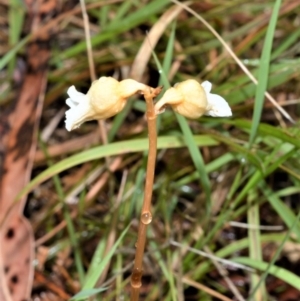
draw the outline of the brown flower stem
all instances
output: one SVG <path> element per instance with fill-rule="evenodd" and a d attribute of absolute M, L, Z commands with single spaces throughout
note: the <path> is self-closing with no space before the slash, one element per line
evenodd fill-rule
<path fill-rule="evenodd" d="M 143 91 L 147 109 L 146 117 L 147 117 L 148 128 L 149 148 L 147 166 L 145 187 L 143 204 L 140 219 L 136 249 L 135 259 L 133 271 L 131 277 L 131 301 L 139 301 L 139 296 L 140 288 L 142 285 L 141 278 L 142 280 L 142 264 L 146 241 L 146 237 L 147 227 L 152 221 L 152 216 L 150 212 L 154 178 L 155 166 L 156 160 L 157 144 L 156 121 L 156 117 L 154 109 L 153 99 L 161 92 L 162 88 L 160 87 L 154 89 L 149 87 Z"/>

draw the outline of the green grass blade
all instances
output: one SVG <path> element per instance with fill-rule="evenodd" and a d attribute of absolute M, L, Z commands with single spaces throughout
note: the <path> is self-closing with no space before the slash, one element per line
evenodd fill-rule
<path fill-rule="evenodd" d="M 244 250 L 249 247 L 250 243 L 251 243 L 248 237 L 239 240 L 235 240 L 235 241 L 227 245 L 221 249 L 217 251 L 214 255 L 218 257 L 223 258 L 229 257 Z M 286 234 L 284 233 L 279 233 L 275 234 L 271 233 L 273 234 L 264 234 L 260 236 L 260 240 L 261 244 L 264 243 L 278 243 L 278 244 L 282 242 L 286 236 Z M 206 261 L 202 263 L 195 269 L 194 277 L 200 277 L 204 275 L 209 272 L 209 268 L 212 264 L 212 261 Z"/>
<path fill-rule="evenodd" d="M 235 157 L 230 153 L 225 153 L 225 154 L 217 158 L 205 166 L 206 173 L 210 173 L 216 170 L 229 163 L 230 162 L 234 161 Z M 195 180 L 199 180 L 199 173 L 196 171 L 191 174 L 187 175 L 187 176 L 182 178 L 178 181 L 175 183 L 171 185 L 175 187 L 179 187 L 178 188 L 188 184 L 189 183 Z"/>
<path fill-rule="evenodd" d="M 10 0 L 9 17 L 9 45 L 11 46 L 15 46 L 18 42 L 21 35 L 24 20 L 25 10 L 25 5 L 19 0 L 12 0 L 11 2 Z M 12 57 L 10 61 L 10 75 L 11 75 L 15 67 L 15 57 Z"/>
<path fill-rule="evenodd" d="M 255 96 L 255 101 L 250 138 L 249 137 L 250 147 L 253 144 L 258 128 L 264 103 L 264 94 L 267 88 L 269 75 L 269 69 L 273 40 L 277 21 L 281 4 L 281 0 L 276 0 L 266 35 L 266 37 L 261 57 L 260 62 L 258 79 L 258 83 Z"/>
<path fill-rule="evenodd" d="M 285 41 L 276 48 L 273 52 L 271 58 L 272 60 L 275 59 L 283 53 L 283 52 L 291 47 L 293 43 L 297 42 L 298 39 L 299 41 L 300 33 L 300 29 L 298 29 L 286 37 Z"/>
<path fill-rule="evenodd" d="M 265 178 L 270 174 L 275 171 L 278 167 L 288 159 L 295 154 L 296 150 L 294 147 L 292 150 L 283 155 L 279 158 L 276 158 L 275 162 L 271 164 L 267 167 L 265 169 L 265 173 L 259 172 L 261 171 L 256 171 L 253 175 L 249 180 L 237 197 L 234 201 L 234 207 L 238 206 L 238 205 L 246 196 L 250 190 L 256 186 L 259 182 Z"/>
<path fill-rule="evenodd" d="M 28 36 L 24 38 L 16 45 L 9 51 L 0 59 L 0 70 L 4 68 L 14 57 L 18 51 L 19 51 L 30 41 L 31 35 Z"/>
<path fill-rule="evenodd" d="M 170 87 L 170 84 L 168 80 L 168 76 L 167 75 L 169 74 L 173 58 L 173 53 L 175 38 L 176 26 L 176 22 L 174 21 L 172 25 L 171 34 L 168 40 L 166 51 L 163 62 L 162 66 L 159 70 L 160 76 L 158 85 L 160 86 L 164 86 L 163 90 L 162 90 L 160 95 L 163 95 L 166 90 L 166 89 Z M 157 117 L 157 133 L 161 132 L 160 131 L 162 118 L 165 116 L 160 115 L 158 116 Z M 154 51 L 152 51 L 152 56 L 153 54 L 157 66 L 160 66 L 160 63 Z"/>
<path fill-rule="evenodd" d="M 191 157 L 198 172 L 199 173 L 200 181 L 205 192 L 206 198 L 206 205 L 207 217 L 211 216 L 210 215 L 211 207 L 211 193 L 210 182 L 208 176 L 208 174 L 206 173 L 204 161 L 200 151 L 197 145 L 194 140 L 193 135 L 189 126 L 188 123 L 184 117 L 176 113 L 176 117 L 182 131 L 185 142 L 189 150 Z"/>
<path fill-rule="evenodd" d="M 103 5 L 105 6 L 101 7 L 99 15 L 99 19 L 100 27 L 102 31 L 106 29 L 106 25 L 108 24 L 108 18 L 110 7 L 109 5 Z"/>
<path fill-rule="evenodd" d="M 81 255 L 77 237 L 75 228 L 68 209 L 65 203 L 65 195 L 61 181 L 58 175 L 54 175 L 52 179 L 53 179 L 54 185 L 59 199 L 63 206 L 63 211 L 64 217 L 66 221 L 68 232 L 70 239 L 71 244 L 74 254 L 75 259 L 75 263 L 78 273 L 80 282 L 82 285 L 85 277 L 85 275 L 83 265 L 83 263 L 81 259 Z M 40 142 L 40 146 L 47 158 L 48 164 L 51 168 L 53 166 L 53 162 L 50 158 L 45 145 L 43 141 L 41 139 Z"/>
<path fill-rule="evenodd" d="M 274 126 L 262 123 L 258 126 L 258 131 L 260 135 L 264 136 L 268 136 L 280 139 L 280 140 L 293 144 L 295 147 L 300 148 L 300 134 L 298 130 L 294 133 L 293 134 L 291 130 L 288 132 L 284 129 L 279 128 Z M 238 119 L 234 120 L 231 120 L 227 119 L 229 120 L 224 120 L 224 123 L 233 124 L 240 128 L 245 129 L 248 133 L 251 128 L 251 121 Z"/>
<path fill-rule="evenodd" d="M 260 236 L 261 235 L 259 227 L 260 225 L 259 205 L 257 201 L 258 194 L 256 189 L 252 189 L 248 194 L 247 202 L 250 208 L 247 211 L 247 220 L 248 224 L 252 226 L 257 226 L 254 228 L 248 228 L 248 236 L 250 241 L 249 250 L 249 256 L 251 259 L 260 261 L 263 259 L 260 241 L 261 241 Z M 257 286 L 257 291 L 255 292 L 254 299 L 257 300 L 266 300 L 266 290 L 265 283 L 261 281 L 260 287 L 259 285 L 261 277 L 257 274 L 254 273 L 250 275 L 250 279 L 251 291 L 253 291 Z"/>
<path fill-rule="evenodd" d="M 300 290 L 300 277 L 285 269 L 280 267 L 275 266 L 271 266 L 270 269 L 270 274 L 284 281 L 292 286 L 297 289 Z M 247 257 L 240 257 L 232 259 L 232 261 L 249 266 L 263 272 L 268 269 L 268 263 L 261 261 L 254 260 Z"/>
<path fill-rule="evenodd" d="M 168 263 L 166 263 L 162 256 L 158 245 L 152 241 L 151 240 L 150 245 L 154 250 L 156 250 L 157 251 L 153 252 L 153 255 L 159 265 L 164 276 L 168 281 L 170 286 L 170 292 L 172 296 L 172 301 L 176 301 L 176 294 L 174 297 L 174 289 L 175 291 L 174 285 L 175 287 L 174 280 L 174 274 L 173 274 L 171 269 L 167 266 L 170 261 L 170 255 L 168 252 L 167 254 L 169 261 L 168 259 Z"/>
<path fill-rule="evenodd" d="M 266 183 L 263 183 L 259 186 L 261 186 L 261 190 L 273 208 L 281 218 L 289 229 L 292 227 L 296 219 L 296 217 L 292 210 L 285 204 L 283 203 L 279 197 L 277 197 L 275 193 L 268 187 Z M 300 231 L 299 224 L 297 224 L 293 227 L 293 231 L 297 236 L 298 242 L 300 242 Z"/>
<path fill-rule="evenodd" d="M 64 205 L 63 211 L 65 220 L 66 220 L 67 226 L 72 248 L 74 253 L 75 260 L 75 264 L 78 272 L 80 283 L 83 284 L 85 277 L 85 273 L 84 271 L 82 259 L 80 245 L 79 245 L 75 227 L 74 226 L 70 213 L 68 208 Z M 57 174 L 54 178 L 58 178 Z"/>
<path fill-rule="evenodd" d="M 93 255 L 93 257 L 90 264 L 89 269 L 88 269 L 86 278 L 92 277 L 91 276 L 97 269 L 102 256 L 105 250 L 106 242 L 103 238 L 102 240 L 100 240 L 95 251 Z"/>
<path fill-rule="evenodd" d="M 168 74 L 170 70 L 172 62 L 173 56 L 173 52 L 175 39 L 176 23 L 177 22 L 173 22 L 171 32 L 171 34 L 168 40 L 168 42 L 165 55 L 162 66 L 162 70 L 160 70 L 160 73 L 159 86 L 168 84 L 166 87 L 167 88 L 171 87 L 168 81 Z M 162 95 L 163 91 L 161 94 Z"/>
<path fill-rule="evenodd" d="M 300 217 L 300 212 L 299 210 L 297 217 L 293 222 L 289 230 L 286 234 L 284 238 L 277 249 L 276 252 L 272 258 L 271 262 L 268 264 L 267 268 L 264 269 L 264 272 L 260 280 L 257 285 L 253 290 L 251 294 L 248 299 L 248 301 L 251 301 L 253 296 L 259 287 L 261 283 L 266 280 L 265 279 L 270 272 L 272 275 L 272 269 L 274 268 L 274 264 L 278 258 L 285 244 L 293 230 L 294 227 L 299 223 Z M 285 276 L 283 280 L 288 283 L 295 281 L 292 276 L 295 275 L 286 270 Z M 300 279 L 297 275 L 298 279 L 297 281 L 298 283 L 298 289 L 300 286 Z"/>
<path fill-rule="evenodd" d="M 206 198 L 206 202 L 207 218 L 210 214 L 211 208 L 211 195 L 210 182 L 208 176 L 205 169 L 205 165 L 200 151 L 198 147 L 195 143 L 192 132 L 187 121 L 184 117 L 180 115 L 175 113 L 177 120 L 179 124 L 186 144 L 188 148 L 195 167 L 199 174 L 200 181 L 205 192 Z M 164 71 L 155 53 L 151 52 L 154 58 L 158 69 L 164 72 Z M 170 84 L 168 81 L 166 76 L 162 76 L 162 81 L 165 86 L 169 88 Z"/>
<path fill-rule="evenodd" d="M 148 149 L 148 139 L 144 138 L 145 139 L 138 139 L 126 141 L 110 143 L 110 144 L 98 146 L 88 150 L 72 156 L 63 160 L 49 168 L 44 171 L 31 181 L 20 193 L 16 199 L 19 199 L 23 196 L 28 193 L 37 185 L 57 174 L 63 171 L 82 163 L 106 157 L 107 156 L 111 156 L 144 151 Z M 182 137 L 168 136 L 163 137 L 159 137 L 157 143 L 158 149 L 175 148 L 187 146 L 186 143 Z M 202 135 L 194 136 L 193 141 L 197 146 L 206 146 L 219 144 L 214 140 L 208 136 Z"/>
<path fill-rule="evenodd" d="M 88 289 L 80 291 L 80 292 L 73 296 L 70 300 L 87 300 L 88 298 L 100 293 L 108 289 L 106 287 L 102 288 L 102 287 L 100 288 L 92 289 Z"/>
<path fill-rule="evenodd" d="M 242 146 L 235 142 L 234 138 L 224 136 L 220 134 L 216 133 L 211 133 L 210 136 L 216 140 L 228 145 L 232 150 L 238 154 L 243 155 L 245 160 L 249 161 L 254 165 L 260 170 L 263 170 L 263 165 L 260 157 L 250 150 L 244 146 Z"/>
<path fill-rule="evenodd" d="M 93 272 L 89 274 L 86 278 L 82 291 L 89 289 L 94 288 L 95 285 L 101 274 L 105 268 L 109 261 L 115 253 L 117 248 L 123 239 L 128 230 L 129 230 L 130 224 L 123 230 L 123 231 L 111 249 L 103 259 L 98 261 L 99 263 L 96 269 L 95 265 L 93 268 Z"/>
<path fill-rule="evenodd" d="M 216 93 L 217 92 L 223 95 L 226 99 L 230 99 L 230 103 L 233 105 L 241 103 L 250 98 L 254 97 L 257 89 L 255 85 L 246 77 L 246 76 L 242 78 L 248 83 L 239 85 L 239 84 L 233 81 L 235 80 L 233 77 L 232 81 L 234 85 L 231 83 L 226 85 L 227 89 L 227 93 L 220 93 L 223 91 L 220 89 L 216 89 Z M 291 62 L 287 62 L 287 61 L 283 64 L 278 65 L 274 65 L 269 68 L 276 66 L 277 72 L 274 69 L 274 73 L 269 74 L 268 83 L 268 89 L 276 88 L 276 87 L 281 85 L 287 82 L 291 79 L 298 76 L 299 72 L 299 61 L 298 59 Z M 252 73 L 256 76 L 256 71 Z"/>
<path fill-rule="evenodd" d="M 117 13 L 116 11 L 116 16 L 114 18 L 113 22 L 116 22 L 123 18 L 129 11 L 133 4 L 133 2 L 131 1 L 124 1 L 119 7 Z"/>

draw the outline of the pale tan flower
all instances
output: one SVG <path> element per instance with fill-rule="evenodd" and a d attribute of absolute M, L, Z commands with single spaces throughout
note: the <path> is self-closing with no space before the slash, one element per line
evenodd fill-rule
<path fill-rule="evenodd" d="M 93 120 L 105 119 L 113 116 L 120 112 L 124 107 L 128 98 L 139 91 L 143 91 L 147 86 L 131 79 L 127 79 L 120 82 L 111 77 L 102 77 L 93 82 L 87 94 L 79 93 L 74 86 L 70 87 L 67 92 L 70 98 L 66 99 L 66 104 L 71 108 L 66 113 L 66 129 L 70 131 L 78 127 L 86 121 Z"/>
<path fill-rule="evenodd" d="M 195 119 L 199 118 L 203 115 L 209 115 L 215 117 L 227 117 L 232 115 L 231 109 L 225 99 L 218 95 L 210 93 L 212 86 L 211 82 L 205 81 L 200 85 L 196 80 L 190 79 L 177 84 L 173 87 L 168 89 L 164 94 L 162 98 L 155 104 L 155 110 L 157 114 L 162 113 L 167 105 L 169 105 L 178 113 L 188 118 Z"/>

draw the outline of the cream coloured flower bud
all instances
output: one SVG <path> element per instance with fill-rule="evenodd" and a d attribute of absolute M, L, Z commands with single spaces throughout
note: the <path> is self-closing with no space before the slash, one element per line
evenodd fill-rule
<path fill-rule="evenodd" d="M 168 89 L 163 96 L 155 105 L 155 110 L 157 114 L 161 113 L 168 104 L 178 113 L 188 118 L 195 119 L 200 117 L 205 114 L 215 117 L 227 117 L 232 115 L 231 109 L 225 99 L 218 95 L 210 93 L 212 86 L 210 82 L 206 81 L 200 85 L 196 80 L 190 79 L 177 84 L 173 87 Z"/>
<path fill-rule="evenodd" d="M 67 92 L 70 98 L 66 99 L 66 104 L 71 108 L 66 113 L 66 129 L 69 131 L 79 127 L 84 121 L 105 119 L 113 116 L 120 112 L 125 106 L 127 98 L 133 95 L 139 91 L 143 91 L 147 86 L 131 79 L 127 79 L 120 82 L 111 77 L 102 77 L 98 80 L 94 81 L 86 95 L 77 91 L 74 86 L 70 87 Z"/>

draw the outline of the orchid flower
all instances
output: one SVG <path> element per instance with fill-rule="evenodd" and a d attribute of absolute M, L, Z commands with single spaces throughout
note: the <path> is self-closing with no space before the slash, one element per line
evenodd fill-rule
<path fill-rule="evenodd" d="M 90 120 L 96 120 L 105 119 L 113 116 L 120 112 L 124 107 L 128 98 L 139 91 L 143 91 L 147 86 L 131 79 L 127 79 L 120 82 L 111 77 L 101 77 L 100 79 L 93 82 L 87 94 L 79 93 L 74 86 L 70 87 L 67 92 L 69 96 L 65 103 L 71 108 L 66 113 L 66 129 L 70 131 L 79 127 L 83 123 Z"/>
<path fill-rule="evenodd" d="M 190 79 L 177 84 L 173 87 L 168 89 L 164 94 L 162 98 L 155 104 L 155 108 L 156 114 L 162 113 L 167 105 L 169 105 L 178 113 L 188 118 L 195 119 L 199 118 L 203 115 L 207 115 L 215 117 L 225 117 L 232 116 L 231 110 L 228 104 L 224 98 L 216 94 L 210 93 L 212 86 L 210 82 L 206 81 L 201 84 L 199 84 L 196 80 Z"/>

